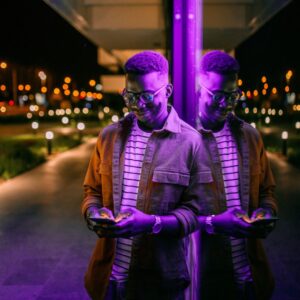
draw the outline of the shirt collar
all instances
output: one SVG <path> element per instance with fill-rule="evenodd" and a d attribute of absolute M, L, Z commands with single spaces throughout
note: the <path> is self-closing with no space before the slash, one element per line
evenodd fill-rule
<path fill-rule="evenodd" d="M 153 130 L 156 132 L 160 132 L 167 131 L 175 133 L 180 133 L 181 131 L 181 120 L 178 115 L 175 109 L 170 105 L 168 105 L 168 111 L 169 113 L 167 118 L 162 128 L 158 130 Z M 131 112 L 124 118 L 120 120 L 119 124 L 123 127 L 130 127 L 133 125 L 134 121 L 137 117 Z"/>

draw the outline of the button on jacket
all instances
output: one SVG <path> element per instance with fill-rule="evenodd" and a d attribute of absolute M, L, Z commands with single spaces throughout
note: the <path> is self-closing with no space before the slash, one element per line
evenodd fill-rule
<path fill-rule="evenodd" d="M 138 299 L 137 294 L 142 291 L 144 295 L 151 294 L 151 289 L 158 287 L 165 291 L 171 291 L 175 289 L 183 289 L 188 285 L 190 280 L 185 259 L 186 246 L 184 237 L 197 229 L 198 225 L 197 215 L 199 215 L 201 190 L 200 185 L 200 163 L 201 140 L 198 132 L 180 119 L 173 107 L 169 107 L 170 112 L 162 130 L 154 131 L 149 139 L 145 152 L 139 185 L 136 208 L 148 214 L 163 215 L 175 215 L 181 226 L 181 236 L 173 236 L 144 234 L 134 237 L 128 283 L 128 299 Z M 135 116 L 131 113 L 122 120 L 103 129 L 98 138 L 96 146 L 90 161 L 84 182 L 85 197 L 82 206 L 82 212 L 84 216 L 87 208 L 94 205 L 111 209 L 117 216 L 121 204 L 125 146 L 131 130 Z M 93 299 L 102 299 L 108 284 L 115 253 L 115 238 L 99 238 L 97 242 L 89 264 L 85 279 L 86 288 Z"/>

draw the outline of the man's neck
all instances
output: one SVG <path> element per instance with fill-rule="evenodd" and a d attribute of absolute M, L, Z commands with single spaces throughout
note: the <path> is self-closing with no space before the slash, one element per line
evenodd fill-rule
<path fill-rule="evenodd" d="M 147 124 L 138 120 L 138 125 L 143 131 L 150 132 L 150 131 L 162 129 L 168 117 L 168 111 L 165 111 L 167 112 L 161 114 L 154 122 Z"/>

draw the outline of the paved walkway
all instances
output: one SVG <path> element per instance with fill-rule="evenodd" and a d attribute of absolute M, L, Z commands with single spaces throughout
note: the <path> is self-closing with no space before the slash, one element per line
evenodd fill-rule
<path fill-rule="evenodd" d="M 88 299 L 83 286 L 83 275 L 96 238 L 93 233 L 88 231 L 81 217 L 79 208 L 82 198 L 82 182 L 89 157 L 95 141 L 95 139 L 72 150 L 54 157 L 48 162 L 29 172 L 6 182 L 0 185 L 0 300 L 84 300 Z M 272 166 L 274 170 L 278 185 L 277 191 L 280 208 L 280 219 L 276 229 L 265 242 L 266 247 L 277 282 L 277 287 L 273 300 L 294 300 L 299 299 L 300 289 L 298 282 L 300 275 L 300 258 L 298 254 L 300 247 L 300 238 L 299 234 L 300 222 L 299 214 L 300 210 L 300 170 L 294 168 L 276 156 L 271 155 Z"/>

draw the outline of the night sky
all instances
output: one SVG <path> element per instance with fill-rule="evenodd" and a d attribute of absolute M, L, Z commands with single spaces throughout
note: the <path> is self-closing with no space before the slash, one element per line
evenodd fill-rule
<path fill-rule="evenodd" d="M 236 56 L 240 63 L 241 67 L 240 76 L 249 87 L 254 88 L 259 84 L 262 76 L 264 75 L 268 78 L 268 82 L 277 86 L 283 86 L 286 72 L 290 69 L 293 71 L 294 75 L 291 81 L 291 87 L 300 93 L 300 75 L 298 70 L 300 70 L 300 45 L 299 41 L 300 27 L 300 23 L 299 19 L 300 13 L 300 1 L 294 0 L 287 6 L 269 21 L 257 32 L 240 45 L 236 50 Z"/>
<path fill-rule="evenodd" d="M 84 37 L 77 31 L 73 27 L 41 0 L 35 0 L 23 1 L 11 0 L 9 1 L 0 1 L 0 31 L 1 40 L 0 49 L 0 59 L 7 60 L 25 66 L 37 66 L 61 76 L 72 75 L 79 80 L 85 81 L 93 75 L 100 71 L 97 62 L 97 46 L 92 43 Z"/>

